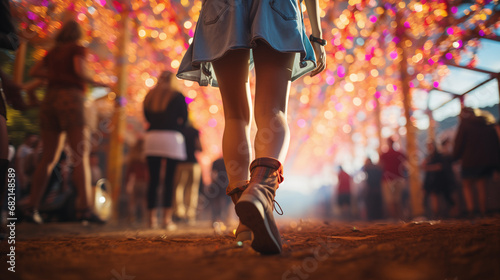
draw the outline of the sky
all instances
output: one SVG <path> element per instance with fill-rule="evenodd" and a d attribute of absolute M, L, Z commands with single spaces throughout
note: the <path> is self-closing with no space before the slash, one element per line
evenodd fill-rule
<path fill-rule="evenodd" d="M 473 71 L 454 67 L 448 67 L 450 71 L 449 75 L 440 83 L 440 88 L 453 93 L 462 94 L 472 88 L 489 78 L 488 74 Z M 495 79 L 466 95 L 463 103 L 467 106 L 475 108 L 489 107 L 499 103 L 498 80 Z M 486 39 L 480 39 L 480 47 L 477 51 L 478 62 L 475 68 L 500 73 L 500 42 Z M 451 117 L 457 116 L 460 111 L 460 102 L 456 99 L 439 109 L 433 112 L 433 118 L 438 121 Z M 432 91 L 429 95 L 429 107 L 433 109 L 438 107 L 451 99 L 451 95 L 449 94 L 436 91 Z M 470 3 L 460 6 L 456 17 L 461 17 L 465 9 L 469 8 Z M 463 66 L 470 62 L 471 57 L 464 54 L 459 64 Z M 487 8 L 493 9 L 494 3 L 490 3 Z M 495 31 L 498 37 L 500 34 L 500 28 Z"/>
<path fill-rule="evenodd" d="M 472 88 L 484 81 L 490 78 L 489 74 L 453 67 L 449 67 L 450 74 L 444 78 L 440 85 L 441 89 L 458 94 L 462 94 Z M 488 107 L 499 103 L 498 81 L 495 79 L 466 95 L 465 101 L 465 105 L 476 108 Z M 475 68 L 500 73 L 500 42 L 485 39 L 481 39 L 481 46 L 478 52 L 478 62 Z M 449 103 L 443 107 L 433 112 L 433 116 L 435 120 L 440 121 L 446 118 L 458 115 L 460 108 L 460 104 L 458 100 Z M 429 98 L 429 107 L 433 109 L 438 107 L 452 98 L 450 94 L 437 91 L 431 91 Z M 468 62 L 469 58 L 465 57 L 459 64 L 464 65 Z"/>

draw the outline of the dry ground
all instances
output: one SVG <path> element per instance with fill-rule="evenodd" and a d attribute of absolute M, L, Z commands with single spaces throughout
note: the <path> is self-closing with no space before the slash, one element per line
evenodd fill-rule
<path fill-rule="evenodd" d="M 4 240 L 0 246 L 0 279 L 66 279 L 146 280 L 163 279 L 288 279 L 292 280 L 315 279 L 456 279 L 500 279 L 500 216 L 492 218 L 418 223 L 363 222 L 281 221 L 280 228 L 284 242 L 284 249 L 282 255 L 262 256 L 254 252 L 247 244 L 236 246 L 229 230 L 221 235 L 216 234 L 207 224 L 181 228 L 175 233 L 162 230 L 128 229 L 110 225 L 102 226 L 75 224 L 45 224 L 39 226 L 25 223 L 17 225 L 15 251 L 16 256 L 15 273 L 8 271 L 7 257 L 9 246 Z"/>

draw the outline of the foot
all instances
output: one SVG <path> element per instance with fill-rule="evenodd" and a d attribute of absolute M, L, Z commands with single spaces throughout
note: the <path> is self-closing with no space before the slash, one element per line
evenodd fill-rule
<path fill-rule="evenodd" d="M 32 223 L 39 224 L 43 224 L 44 222 L 42 217 L 37 209 L 32 209 L 30 210 L 24 210 L 23 212 L 24 218 L 27 222 Z"/>
<path fill-rule="evenodd" d="M 248 180 L 243 180 L 245 181 L 241 181 L 230 184 L 226 189 L 226 194 L 231 197 L 232 200 L 234 204 L 236 204 L 241 196 L 243 192 L 248 186 L 249 182 Z M 235 237 L 237 242 L 251 241 L 253 237 L 250 228 L 243 224 L 240 221 L 237 228 L 235 233 Z"/>
<path fill-rule="evenodd" d="M 237 215 L 239 216 L 242 223 L 250 228 L 253 234 L 253 240 L 251 245 L 254 250 L 263 254 L 278 254 L 282 251 L 281 238 L 272 214 L 272 210 L 270 211 L 266 210 L 263 204 L 259 200 L 249 194 L 248 196 L 243 196 L 235 207 Z"/>
<path fill-rule="evenodd" d="M 172 222 L 168 222 L 170 223 L 167 223 L 165 227 L 167 231 L 176 231 L 178 228 L 176 224 Z"/>
<path fill-rule="evenodd" d="M 243 193 L 235 206 L 236 212 L 240 219 L 241 223 L 249 227 L 253 233 L 252 248 L 262 254 L 277 254 L 281 252 L 282 248 L 281 237 L 273 216 L 273 203 L 276 189 L 283 180 L 282 173 L 282 167 L 278 160 L 270 158 L 259 158 L 254 161 L 251 166 L 251 179 L 247 189 Z"/>
<path fill-rule="evenodd" d="M 190 226 L 196 226 L 197 222 L 195 218 L 189 218 L 187 221 L 187 225 Z"/>
<path fill-rule="evenodd" d="M 237 242 L 241 242 L 250 241 L 253 239 L 253 235 L 252 232 L 249 227 L 248 227 L 244 225 L 240 222 L 238 225 L 238 226 L 235 233 L 235 239 Z"/>

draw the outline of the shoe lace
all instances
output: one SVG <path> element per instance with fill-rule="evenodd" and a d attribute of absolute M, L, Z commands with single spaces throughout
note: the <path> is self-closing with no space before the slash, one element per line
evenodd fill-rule
<path fill-rule="evenodd" d="M 273 207 L 277 214 L 279 215 L 283 215 L 284 212 L 283 211 L 281 207 L 277 201 L 275 200 L 273 200 L 274 205 L 277 205 L 280 210 L 280 211 L 279 213 L 276 207 Z"/>

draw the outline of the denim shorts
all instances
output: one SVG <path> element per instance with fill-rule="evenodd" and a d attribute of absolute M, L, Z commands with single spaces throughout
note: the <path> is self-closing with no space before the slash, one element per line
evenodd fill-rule
<path fill-rule="evenodd" d="M 312 70 L 316 67 L 316 60 L 312 46 L 307 37 L 302 14 L 297 0 L 204 0 L 195 32 L 193 40 L 181 62 L 177 76 L 179 78 L 198 82 L 202 86 L 217 86 L 217 81 L 211 62 L 220 58 L 229 50 L 240 49 L 253 49 L 256 40 L 263 40 L 276 50 L 282 52 L 289 52 L 296 53 L 292 74 L 292 82 Z M 253 59 L 250 59 L 250 70 L 253 66 Z"/>

